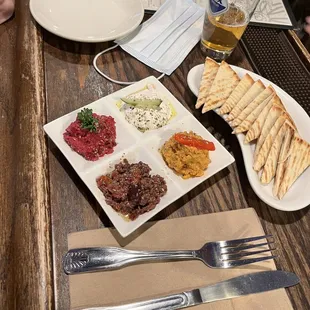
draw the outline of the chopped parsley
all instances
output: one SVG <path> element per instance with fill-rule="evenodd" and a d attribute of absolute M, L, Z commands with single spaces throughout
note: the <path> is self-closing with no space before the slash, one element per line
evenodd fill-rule
<path fill-rule="evenodd" d="M 84 108 L 84 109 L 80 111 L 77 115 L 78 120 L 81 122 L 81 128 L 86 129 L 87 129 L 91 132 L 96 132 L 97 130 L 98 124 L 98 120 L 94 117 L 93 116 L 92 109 Z"/>

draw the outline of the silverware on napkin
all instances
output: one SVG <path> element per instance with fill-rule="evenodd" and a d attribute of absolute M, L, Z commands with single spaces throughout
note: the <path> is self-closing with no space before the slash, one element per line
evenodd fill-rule
<path fill-rule="evenodd" d="M 83 308 L 83 310 L 126 310 L 130 309 L 145 310 L 173 310 L 221 300 L 234 298 L 251 294 L 261 293 L 264 292 L 292 286 L 299 283 L 299 278 L 294 273 L 282 271 L 265 271 L 263 272 L 251 273 L 237 277 L 212 285 L 188 291 L 159 298 L 155 298 L 150 300 L 137 302 L 118 306 L 98 307 Z"/>
<path fill-rule="evenodd" d="M 260 247 L 267 246 L 275 242 L 267 240 L 273 236 L 265 235 L 263 236 L 253 237 L 226 241 L 208 242 L 200 250 L 152 251 L 136 251 L 113 247 L 78 248 L 69 250 L 64 257 L 63 263 L 64 271 L 68 274 L 97 271 L 111 270 L 118 269 L 125 266 L 141 262 L 152 261 L 195 259 L 203 261 L 208 266 L 212 268 L 231 268 L 275 258 L 276 256 L 271 255 L 267 256 L 259 256 L 260 254 L 274 250 L 267 247 L 262 248 Z M 253 243 L 253 242 L 265 239 L 267 242 Z M 244 258 L 253 255 L 259 255 L 253 258 Z M 256 247 L 261 249 L 253 251 Z"/>

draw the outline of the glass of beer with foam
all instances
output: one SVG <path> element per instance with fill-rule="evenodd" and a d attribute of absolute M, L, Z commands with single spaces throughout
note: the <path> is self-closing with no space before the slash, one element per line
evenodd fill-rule
<path fill-rule="evenodd" d="M 237 44 L 246 28 L 250 20 L 259 1 L 260 0 L 207 0 L 207 4 L 202 35 L 201 42 L 201 47 L 205 54 L 213 59 L 222 60 L 226 59 L 231 53 Z"/>

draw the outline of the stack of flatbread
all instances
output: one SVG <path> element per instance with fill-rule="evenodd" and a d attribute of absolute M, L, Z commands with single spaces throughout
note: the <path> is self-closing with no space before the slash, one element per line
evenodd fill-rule
<path fill-rule="evenodd" d="M 202 107 L 202 113 L 212 110 L 216 110 L 218 114 L 223 115 L 228 114 L 226 119 L 234 130 L 233 133 L 238 134 L 243 133 L 245 137 L 244 143 L 248 143 L 256 141 L 256 146 L 254 154 L 253 169 L 259 173 L 260 180 L 262 184 L 269 184 L 274 178 L 273 193 L 275 197 L 282 199 L 292 185 L 296 180 L 310 165 L 310 144 L 303 140 L 299 135 L 293 121 L 272 86 L 265 86 L 260 80 L 255 81 L 247 74 L 240 79 L 234 71 L 224 60 L 220 65 L 210 58 L 206 58 L 203 75 L 200 85 L 196 106 L 197 110 Z"/>

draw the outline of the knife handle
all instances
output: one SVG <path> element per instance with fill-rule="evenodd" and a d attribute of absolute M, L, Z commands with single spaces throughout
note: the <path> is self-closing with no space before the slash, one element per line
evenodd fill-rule
<path fill-rule="evenodd" d="M 85 272 L 89 272 L 99 270 L 112 270 L 136 263 L 148 261 L 169 260 L 194 259 L 196 258 L 195 251 L 186 250 L 178 251 L 136 251 L 113 247 L 104 247 L 100 248 L 82 248 L 69 250 L 64 257 L 63 264 L 64 270 L 67 274 L 71 274 Z"/>
<path fill-rule="evenodd" d="M 196 298 L 201 295 L 198 290 L 192 290 L 194 291 L 182 292 L 184 293 L 174 294 L 160 298 L 156 298 L 144 301 L 127 304 L 116 306 L 98 307 L 84 308 L 79 310 L 127 310 L 131 309 L 140 310 L 175 310 L 188 307 L 197 304 L 201 303 L 201 298 Z"/>

